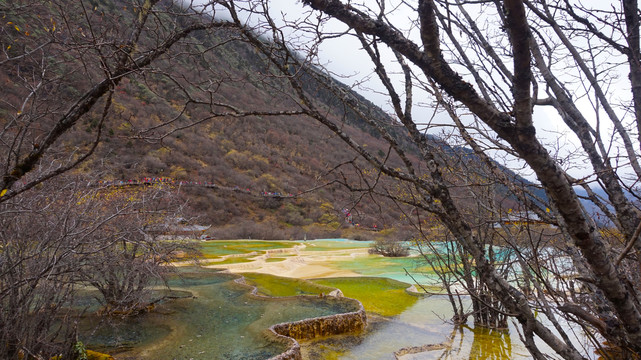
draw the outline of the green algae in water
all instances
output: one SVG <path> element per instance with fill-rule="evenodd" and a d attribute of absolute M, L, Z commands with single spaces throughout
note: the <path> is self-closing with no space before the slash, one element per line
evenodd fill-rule
<path fill-rule="evenodd" d="M 324 239 L 320 240 L 316 240 L 304 241 L 300 243 L 306 245 L 305 251 L 331 251 L 335 250 L 356 249 L 368 248 L 372 245 L 372 241 L 360 241 L 344 239 Z"/>
<path fill-rule="evenodd" d="M 137 347 L 151 346 L 158 340 L 171 334 L 172 328 L 156 317 L 147 317 L 139 316 L 125 319 L 115 318 L 101 318 L 94 316 L 82 320 L 79 325 L 80 339 L 92 350 L 105 353 L 112 355 L 131 350 Z"/>
<path fill-rule="evenodd" d="M 245 263 L 254 261 L 255 260 L 248 258 L 250 257 L 231 257 L 221 261 L 217 261 L 207 262 L 206 265 L 228 265 L 232 264 Z"/>
<path fill-rule="evenodd" d="M 252 240 L 209 240 L 200 243 L 201 252 L 205 258 L 216 256 L 238 254 L 248 254 L 254 252 L 263 253 L 269 250 L 283 249 L 292 248 L 301 243 L 290 241 L 274 241 Z"/>
<path fill-rule="evenodd" d="M 250 284 L 255 285 L 260 293 L 265 295 L 278 297 L 300 295 L 318 295 L 322 293 L 326 294 L 334 290 L 336 288 L 320 285 L 309 280 L 281 277 L 269 274 L 249 273 L 245 273 L 244 275 L 246 279 Z"/>
<path fill-rule="evenodd" d="M 362 303 L 366 311 L 376 313 L 383 316 L 394 316 L 402 313 L 417 302 L 418 297 L 407 293 L 408 284 L 391 279 L 384 278 L 349 277 L 351 278 L 335 278 L 317 279 L 313 280 L 314 283 L 340 289 L 346 297 L 357 299 Z"/>
<path fill-rule="evenodd" d="M 338 299 L 318 298 L 258 298 L 249 294 L 250 288 L 233 282 L 228 274 L 200 272 L 196 274 L 190 274 L 183 271 L 182 277 L 188 279 L 180 288 L 194 293 L 194 297 L 173 300 L 160 304 L 155 311 L 135 318 L 125 319 L 110 333 L 105 330 L 99 334 L 83 334 L 82 341 L 90 348 L 118 355 L 122 358 L 151 359 L 265 359 L 278 354 L 285 350 L 284 345 L 269 341 L 265 336 L 265 331 L 269 326 L 283 322 L 297 321 L 302 319 L 352 311 L 353 304 Z M 173 279 L 174 286 L 181 283 L 179 279 Z"/>

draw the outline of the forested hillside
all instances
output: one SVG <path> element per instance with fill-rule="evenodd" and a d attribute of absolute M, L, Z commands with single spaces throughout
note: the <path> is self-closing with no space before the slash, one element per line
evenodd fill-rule
<path fill-rule="evenodd" d="M 276 77 L 265 59 L 233 29 L 221 29 L 215 32 L 189 34 L 186 41 L 158 60 L 154 67 L 122 77 L 114 88 L 108 116 L 102 118 L 102 106 L 97 106 L 75 124 L 45 161 L 61 161 L 57 156 L 80 153 L 93 147 L 98 128 L 102 132 L 95 152 L 69 173 L 97 180 L 134 180 L 146 177 L 168 178 L 175 181 L 208 182 L 227 188 L 240 188 L 243 192 L 197 187 L 180 188 L 188 204 L 188 213 L 200 224 L 212 225 L 214 235 L 225 237 L 298 238 L 305 236 L 349 236 L 353 227 L 382 229 L 397 226 L 405 214 L 401 207 L 380 198 L 375 200 L 365 192 L 355 193 L 340 185 L 345 179 L 356 180 L 375 171 L 361 160 L 327 129 L 311 119 L 290 111 L 295 105 L 283 79 Z M 52 33 L 59 57 L 48 58 L 47 74 L 51 90 L 38 106 L 51 106 L 50 117 L 66 111 L 65 101 L 72 101 L 92 86 L 101 73 L 100 50 L 71 52 L 63 46 L 71 40 L 89 44 L 90 33 L 101 34 L 110 39 L 127 36 L 126 29 L 114 28 L 113 23 L 132 23 L 138 10 L 126 1 L 89 1 L 91 7 L 75 13 L 66 8 L 65 16 L 77 16 L 78 20 L 60 18 L 61 10 L 52 5 L 39 7 L 40 14 L 15 12 L 3 29 L 4 43 L 9 55 L 20 47 L 35 47 Z M 306 73 L 305 91 L 328 117 L 336 120 L 351 137 L 383 160 L 389 149 L 376 130 L 335 96 L 352 91 L 336 80 L 316 81 L 324 72 L 313 67 L 295 70 Z M 4 85 L 3 121 L 8 122 L 30 90 L 25 72 L 38 70 L 40 57 L 32 57 L 32 69 L 12 67 L 10 63 L 0 67 L 0 80 Z M 468 151 L 453 150 L 443 142 L 430 138 L 434 146 L 443 150 L 440 161 L 451 168 L 451 182 L 461 182 L 461 172 L 470 171 L 468 178 L 483 177 L 484 170 L 464 164 L 477 161 Z M 389 130 L 411 155 L 415 150 L 404 131 L 395 129 L 395 120 L 353 91 L 349 96 L 360 111 Z M 23 148 L 37 147 L 47 130 L 45 121 L 24 131 Z M 175 17 L 175 23 L 185 26 L 195 21 L 167 1 L 167 12 L 158 16 Z M 146 29 L 140 43 L 151 50 L 162 38 L 162 30 Z M 496 193 L 506 208 L 515 206 L 504 188 L 496 187 Z M 296 196 L 285 199 L 255 196 L 265 193 L 291 194 Z M 393 154 L 387 161 L 400 165 L 399 159 Z M 346 222 L 345 209 L 352 215 L 352 223 Z"/>

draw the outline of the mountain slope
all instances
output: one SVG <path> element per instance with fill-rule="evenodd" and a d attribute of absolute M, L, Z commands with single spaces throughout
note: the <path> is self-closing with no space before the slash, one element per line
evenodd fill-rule
<path fill-rule="evenodd" d="M 100 180 L 127 180 L 148 177 L 170 178 L 177 181 L 216 183 L 220 188 L 185 187 L 180 189 L 188 201 L 189 215 L 196 216 L 198 222 L 212 225 L 223 237 L 293 238 L 348 235 L 353 226 L 345 222 L 344 209 L 348 210 L 354 222 L 364 228 L 388 228 L 397 226 L 408 211 L 387 200 L 350 192 L 334 182 L 344 177 L 355 182 L 371 168 L 330 131 L 312 119 L 299 115 L 269 115 L 265 113 L 296 110 L 296 102 L 282 78 L 273 75 L 272 70 L 259 53 L 231 29 L 212 32 L 196 32 L 150 66 L 121 80 L 115 89 L 109 114 L 102 126 L 102 139 L 95 153 L 73 171 Z M 70 24 L 57 38 L 62 42 L 50 45 L 52 85 L 41 106 L 51 106 L 53 119 L 103 76 L 99 51 L 65 48 L 65 37 L 93 46 L 85 39 L 90 32 L 104 34 L 105 38 L 117 44 L 128 36 L 128 28 L 117 25 L 132 23 L 137 11 L 129 0 L 89 1 L 94 10 L 84 17 L 81 7 L 64 8 Z M 313 68 L 304 69 L 306 92 L 326 115 L 341 124 L 345 132 L 382 160 L 390 149 L 378 132 L 336 98 L 333 92 L 315 80 L 323 73 Z M 369 117 L 384 127 L 415 161 L 417 153 L 405 131 L 380 109 L 336 80 L 327 80 Z M 22 74 L 27 69 L 38 70 L 37 58 L 22 64 L 19 72 L 10 62 L 0 67 L 0 81 L 9 84 L 4 91 L 6 101 L 0 110 L 6 125 L 13 111 L 28 94 Z M 101 122 L 102 103 L 98 105 L 63 137 L 53 153 L 72 153 L 90 148 Z M 39 19 L 60 19 L 61 10 L 44 4 L 36 14 L 8 14 L 13 25 L 33 24 Z M 452 173 L 466 170 L 454 165 L 466 150 L 431 139 L 437 149 L 442 149 L 441 163 L 453 165 Z M 178 9 L 165 2 L 170 11 L 157 13 L 158 24 L 174 22 L 178 26 L 189 25 Z M 164 35 L 162 28 L 144 30 L 140 44 L 141 52 L 154 48 Z M 211 116 L 232 108 L 255 114 L 244 116 Z M 35 146 L 47 129 L 47 120 L 29 141 Z M 280 193 L 297 195 L 286 198 L 260 197 L 264 193 Z M 515 202 L 501 189 L 498 193 L 508 208 Z M 34 41 L 47 35 L 33 31 L 24 41 Z M 3 35 L 3 43 L 10 41 L 12 28 L 8 24 Z M 379 187 L 393 190 L 396 184 L 382 181 Z M 401 167 L 399 159 L 393 156 L 389 160 L 391 165 Z M 228 191 L 221 188 L 238 188 L 246 191 Z M 451 182 L 461 181 L 452 175 Z"/>

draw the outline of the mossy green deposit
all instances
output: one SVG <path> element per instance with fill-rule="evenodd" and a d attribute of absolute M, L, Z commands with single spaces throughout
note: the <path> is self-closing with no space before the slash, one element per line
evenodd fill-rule
<path fill-rule="evenodd" d="M 241 263 L 245 263 L 253 261 L 253 260 L 248 257 L 230 257 L 221 261 L 210 261 L 203 263 L 206 265 L 225 265 Z"/>
<path fill-rule="evenodd" d="M 338 278 L 316 279 L 312 281 L 317 284 L 337 288 L 341 290 L 346 297 L 357 299 L 362 303 L 366 311 L 375 313 L 384 316 L 395 316 L 400 314 L 418 301 L 418 297 L 409 294 L 404 290 L 410 286 L 405 283 L 391 279 L 383 278 L 351 277 L 349 278 Z"/>
<path fill-rule="evenodd" d="M 286 241 L 238 240 L 211 240 L 211 241 L 200 242 L 201 251 L 204 258 L 215 256 L 238 254 L 248 254 L 254 252 L 261 254 L 269 250 L 291 248 L 299 244 L 298 242 Z"/>
<path fill-rule="evenodd" d="M 115 359 L 111 356 L 107 354 L 103 354 L 95 351 L 89 350 L 86 351 L 86 356 L 87 360 L 113 360 Z"/>
<path fill-rule="evenodd" d="M 283 277 L 268 274 L 250 273 L 245 273 L 243 275 L 248 283 L 257 287 L 259 293 L 266 295 L 275 297 L 280 296 L 311 295 L 318 295 L 322 293 L 326 294 L 334 290 L 334 288 L 318 284 L 308 280 Z"/>
<path fill-rule="evenodd" d="M 338 260 L 331 261 L 327 261 L 327 265 L 347 270 L 351 270 L 366 276 L 381 276 L 386 273 L 392 271 L 399 272 L 404 272 L 403 268 L 413 272 L 417 268 L 421 267 L 424 271 L 429 272 L 430 268 L 426 266 L 422 258 L 416 257 L 385 257 L 374 255 L 369 256 L 363 256 L 354 258 L 347 262 Z"/>
<path fill-rule="evenodd" d="M 302 244 L 306 245 L 305 251 L 330 251 L 352 249 L 356 249 L 369 248 L 372 242 L 366 241 L 362 241 L 348 240 L 344 241 L 326 240 L 313 240 L 315 241 L 303 242 Z"/>

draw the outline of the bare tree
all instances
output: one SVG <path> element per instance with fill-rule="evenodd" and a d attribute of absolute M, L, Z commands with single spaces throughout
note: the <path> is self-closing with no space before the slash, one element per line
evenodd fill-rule
<path fill-rule="evenodd" d="M 50 357 L 61 353 L 69 356 L 72 349 L 67 341 L 58 342 L 57 339 L 73 339 L 75 334 L 67 321 L 60 321 L 69 310 L 73 298 L 74 286 L 71 280 L 73 271 L 77 269 L 74 265 L 75 251 L 79 245 L 76 236 L 81 237 L 87 233 L 82 221 L 69 205 L 70 201 L 63 196 L 55 196 L 47 199 L 43 196 L 35 196 L 28 199 L 18 199 L 4 203 L 0 212 L 0 221 L 2 225 L 0 236 L 0 340 L 1 347 L 0 353 L 3 358 L 25 358 Z"/>
<path fill-rule="evenodd" d="M 534 358 L 545 358 L 534 339 L 539 339 L 563 358 L 582 359 L 592 350 L 578 348 L 559 318 L 579 324 L 589 336 L 596 334 L 592 346 L 600 347 L 601 338 L 624 353 L 641 354 L 641 308 L 639 300 L 638 256 L 640 225 L 639 211 L 634 202 L 641 173 L 637 159 L 641 145 L 633 135 L 639 131 L 639 9 L 634 0 L 592 9 L 565 1 L 453 1 L 422 0 L 415 3 L 378 1 L 374 4 L 335 0 L 304 0 L 312 10 L 303 16 L 281 24 L 281 17 L 271 17 L 268 2 L 220 2 L 237 24 L 243 23 L 248 11 L 261 19 L 254 28 L 269 34 L 273 42 L 267 44 L 256 37 L 256 31 L 244 30 L 244 36 L 259 49 L 288 83 L 288 94 L 298 100 L 298 109 L 326 126 L 371 165 L 373 176 L 355 183 L 339 177 L 351 190 L 388 197 L 434 215 L 473 261 L 484 291 L 500 302 L 500 310 L 520 323 L 524 342 Z M 517 258 L 534 294 L 529 294 L 501 273 L 486 246 L 482 230 L 467 214 L 465 205 L 458 199 L 461 192 L 426 133 L 432 122 L 417 117 L 419 104 L 430 104 L 450 118 L 449 127 L 456 129 L 488 176 L 512 193 L 522 206 L 519 210 L 525 222 L 538 221 L 556 226 L 558 235 L 551 243 L 528 229 L 517 243 L 512 228 L 500 234 L 517 251 Z M 337 37 L 355 37 L 371 62 L 371 68 L 384 88 L 398 122 L 377 121 L 340 86 L 306 64 L 322 43 Z M 390 145 L 390 151 L 405 167 L 393 166 L 389 155 L 372 154 L 342 129 L 345 118 L 327 116 L 308 95 L 305 85 L 311 78 L 334 93 L 348 108 L 370 123 Z M 553 110 L 580 147 L 567 154 L 554 145 L 561 139 L 547 136 L 547 125 L 536 120 L 537 110 L 544 107 Z M 540 196 L 504 172 L 491 159 L 500 156 L 535 174 L 546 195 Z M 608 217 L 612 236 L 586 212 L 576 187 L 583 187 L 589 199 Z M 400 145 L 393 126 L 403 126 L 418 151 L 418 159 Z M 507 208 L 485 206 L 494 221 L 500 220 Z M 585 168 L 586 163 L 592 171 L 577 178 L 570 175 L 576 167 Z M 335 32 L 327 25 L 331 20 L 343 23 L 348 30 Z M 383 177 L 395 179 L 400 185 L 393 191 L 384 185 Z M 565 260 L 572 262 L 571 282 L 566 281 L 569 272 L 561 268 Z M 296 42 L 300 38 L 316 40 L 313 44 Z M 535 315 L 542 308 L 545 319 Z"/>
<path fill-rule="evenodd" d="M 107 189 L 82 200 L 96 202 L 102 205 L 95 210 L 108 214 L 117 214 L 117 220 L 104 225 L 82 246 L 82 264 L 75 275 L 79 281 L 90 285 L 100 291 L 100 300 L 104 306 L 101 312 L 107 315 L 130 316 L 148 310 L 153 306 L 151 294 L 151 285 L 166 286 L 166 279 L 173 269 L 172 263 L 180 259 L 193 259 L 198 251 L 192 240 L 180 238 L 174 235 L 178 231 L 177 227 L 184 227 L 188 224 L 182 217 L 182 203 L 171 188 L 161 188 Z"/>
<path fill-rule="evenodd" d="M 171 271 L 170 262 L 178 257 L 185 258 L 194 253 L 190 241 L 175 239 L 158 239 L 159 234 L 166 235 L 181 215 L 181 203 L 174 192 L 155 188 L 130 189 L 114 188 L 86 188 L 86 181 L 65 176 L 50 182 L 29 194 L 23 194 L 3 203 L 0 209 L 0 222 L 3 226 L 0 232 L 0 342 L 2 358 L 48 358 L 62 354 L 74 358 L 76 334 L 74 322 L 80 310 L 74 304 L 77 287 L 94 286 L 102 296 L 105 314 L 133 315 L 150 305 L 150 298 L 145 297 L 154 283 L 162 287 L 166 275 Z"/>

